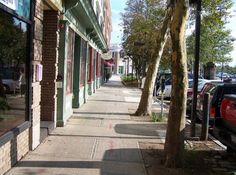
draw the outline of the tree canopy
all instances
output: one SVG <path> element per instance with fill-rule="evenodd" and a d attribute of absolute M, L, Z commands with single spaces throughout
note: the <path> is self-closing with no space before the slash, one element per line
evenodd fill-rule
<path fill-rule="evenodd" d="M 123 38 L 123 46 L 125 50 L 131 57 L 134 64 L 135 68 L 138 73 L 142 73 L 142 68 L 143 64 L 149 64 L 151 59 L 155 54 L 156 52 L 155 48 L 156 44 L 156 39 L 158 36 L 158 32 L 153 32 L 158 30 L 161 26 L 161 22 L 163 19 L 165 11 L 165 4 L 163 0 L 127 0 L 125 11 L 122 15 L 123 25 L 124 29 Z"/>
<path fill-rule="evenodd" d="M 1 42 L 0 49 L 0 66 L 12 65 L 14 62 L 14 64 L 19 66 L 21 64 L 25 63 L 26 51 L 26 44 L 27 32 L 24 32 L 22 28 L 23 28 L 22 23 L 18 20 L 15 18 L 5 13 L 1 13 L 0 16 L 0 24 L 4 24 L 5 25 L 0 25 L 0 44 Z"/>
<path fill-rule="evenodd" d="M 220 63 L 223 62 L 230 62 L 232 59 L 229 54 L 233 49 L 233 43 L 234 39 L 231 34 L 231 31 L 226 28 L 226 24 L 227 24 L 230 17 L 230 9 L 233 4 L 232 0 L 202 0 L 202 10 L 201 17 L 202 15 L 201 27 L 201 31 L 200 38 L 201 36 L 200 45 L 200 63 L 205 64 L 208 62 Z M 193 57 L 194 59 L 194 46 L 195 32 L 187 37 L 187 44 L 188 62 L 191 69 Z M 190 29 L 194 22 L 194 18 L 192 15 L 190 22 Z M 194 10 L 191 11 L 194 12 Z"/>

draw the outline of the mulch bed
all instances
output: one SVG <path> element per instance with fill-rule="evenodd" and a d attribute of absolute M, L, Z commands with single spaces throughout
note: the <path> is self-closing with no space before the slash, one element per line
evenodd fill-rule
<path fill-rule="evenodd" d="M 169 168 L 164 167 L 164 143 L 144 142 L 139 142 L 139 144 L 145 165 L 146 170 L 148 175 L 214 175 L 232 175 L 236 175 L 236 166 L 235 162 L 236 154 L 230 154 L 226 153 L 223 149 L 220 150 L 219 146 L 212 141 L 191 141 L 191 147 L 187 147 L 184 155 L 185 161 L 183 168 L 175 168 L 177 169 Z"/>

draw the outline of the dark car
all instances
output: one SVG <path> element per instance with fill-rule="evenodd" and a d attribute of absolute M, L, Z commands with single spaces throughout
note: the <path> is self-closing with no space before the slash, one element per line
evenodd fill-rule
<path fill-rule="evenodd" d="M 192 105 L 193 95 L 193 84 L 194 86 L 193 82 L 194 83 L 193 81 L 195 80 L 191 79 L 189 81 L 189 85 L 187 91 L 187 114 L 189 114 L 190 116 L 191 112 Z M 202 79 L 198 79 L 198 86 L 197 93 L 200 94 L 203 88 L 206 83 L 210 83 L 214 82 L 215 83 L 221 83 L 224 81 L 218 80 L 212 80 Z"/>
<path fill-rule="evenodd" d="M 201 121 L 203 114 L 203 105 L 204 95 L 205 93 L 209 93 L 210 95 L 210 104 L 209 115 L 210 113 L 209 120 L 209 124 L 212 126 L 216 117 L 220 117 L 220 109 L 221 103 L 225 94 L 236 94 L 236 83 L 215 82 L 214 82 L 210 82 L 212 83 L 206 83 L 198 96 L 197 103 L 197 116 Z"/>
<path fill-rule="evenodd" d="M 216 117 L 215 120 L 215 124 L 213 128 L 213 133 L 216 138 L 225 145 L 227 146 L 227 151 L 236 151 L 236 95 L 229 94 L 231 95 L 225 95 L 223 100 L 222 101 L 220 110 L 221 114 L 221 116 Z"/>

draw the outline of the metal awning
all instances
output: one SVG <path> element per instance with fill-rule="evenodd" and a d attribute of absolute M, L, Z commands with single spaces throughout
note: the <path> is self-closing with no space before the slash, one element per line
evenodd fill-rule
<path fill-rule="evenodd" d="M 112 58 L 112 54 L 109 50 L 109 52 L 103 53 L 101 56 L 102 59 L 106 60 L 110 60 Z"/>
<path fill-rule="evenodd" d="M 94 12 L 93 8 L 90 1 L 88 0 L 71 0 L 69 1 L 65 1 L 65 12 L 70 11 L 76 19 L 77 20 L 85 27 L 86 31 L 86 35 L 90 37 L 97 45 L 102 51 L 104 51 L 108 50 L 108 47 L 104 37 L 100 26 L 98 22 L 97 17 Z"/>

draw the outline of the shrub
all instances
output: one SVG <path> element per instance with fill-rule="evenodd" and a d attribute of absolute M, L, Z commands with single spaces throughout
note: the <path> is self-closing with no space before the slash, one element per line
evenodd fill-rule
<path fill-rule="evenodd" d="M 160 113 L 152 112 L 152 121 L 155 122 L 166 122 L 167 120 L 166 114 L 161 115 Z"/>
<path fill-rule="evenodd" d="M 134 75 L 132 78 L 132 75 L 126 75 L 128 76 L 125 75 L 121 77 L 122 81 L 130 81 L 137 80 L 137 79 Z"/>

